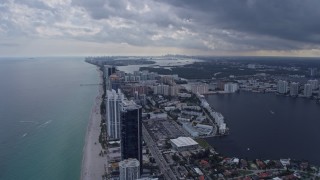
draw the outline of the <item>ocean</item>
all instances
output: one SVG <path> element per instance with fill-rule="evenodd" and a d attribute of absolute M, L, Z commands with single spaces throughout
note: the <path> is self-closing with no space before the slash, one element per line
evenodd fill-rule
<path fill-rule="evenodd" d="M 79 179 L 84 141 L 88 122 L 92 106 L 95 98 L 98 94 L 98 86 L 93 85 L 89 86 L 80 86 L 80 84 L 95 84 L 99 83 L 99 76 L 95 66 L 85 63 L 82 57 L 54 57 L 49 58 L 0 58 L 0 172 L 0 180 L 15 180 L 19 179 L 30 180 L 36 180 Z"/>
<path fill-rule="evenodd" d="M 318 142 L 320 138 L 320 105 L 316 104 L 314 100 L 299 98 L 295 98 L 280 96 L 273 94 L 263 94 L 247 92 L 239 92 L 241 93 L 218 95 L 208 95 L 206 98 L 209 104 L 224 115 L 227 124 L 230 129 L 230 135 L 220 138 L 207 138 L 208 142 L 219 152 L 230 157 L 237 157 L 253 159 L 259 158 L 264 159 L 273 159 L 288 158 L 300 160 L 307 160 L 316 165 L 320 165 L 320 145 Z"/>

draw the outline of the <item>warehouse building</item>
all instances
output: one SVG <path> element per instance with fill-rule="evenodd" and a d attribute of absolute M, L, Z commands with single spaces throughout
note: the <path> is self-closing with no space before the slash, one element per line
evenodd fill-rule
<path fill-rule="evenodd" d="M 175 139 L 171 139 L 170 141 L 173 148 L 178 151 L 183 151 L 194 150 L 198 148 L 198 143 L 191 138 L 189 137 L 179 137 Z"/>

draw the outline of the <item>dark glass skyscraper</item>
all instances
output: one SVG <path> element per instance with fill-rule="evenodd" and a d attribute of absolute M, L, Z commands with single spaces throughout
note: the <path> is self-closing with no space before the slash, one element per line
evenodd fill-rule
<path fill-rule="evenodd" d="M 103 68 L 104 73 L 104 77 L 106 80 L 106 89 L 109 90 L 113 89 L 117 91 L 119 87 L 115 88 L 111 88 L 110 80 L 109 77 L 115 73 L 116 73 L 116 68 L 113 66 L 108 65 L 104 65 L 104 70 Z"/>
<path fill-rule="evenodd" d="M 123 101 L 121 105 L 122 106 L 121 111 L 121 156 L 122 160 L 132 158 L 138 159 L 140 163 L 140 167 L 142 167 L 142 118 L 141 120 L 142 114 L 142 107 L 136 104 L 132 101 Z"/>
<path fill-rule="evenodd" d="M 105 77 L 103 78 L 108 78 L 108 77 L 116 72 L 116 68 L 113 66 L 108 65 L 104 65 L 104 67 Z"/>

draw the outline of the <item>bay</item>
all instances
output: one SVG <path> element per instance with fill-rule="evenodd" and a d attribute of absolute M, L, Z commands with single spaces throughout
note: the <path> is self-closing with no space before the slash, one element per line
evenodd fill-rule
<path fill-rule="evenodd" d="M 307 160 L 316 165 L 320 165 L 320 143 L 318 143 L 320 136 L 320 106 L 313 101 L 308 99 L 277 96 L 274 94 L 262 94 L 247 92 L 219 95 L 210 95 L 206 97 L 209 104 L 223 114 L 230 129 L 230 135 L 220 138 L 208 138 L 207 141 L 221 153 L 230 157 L 237 157 L 253 159 L 259 158 L 264 159 L 273 159 L 288 158 L 302 160 Z"/>

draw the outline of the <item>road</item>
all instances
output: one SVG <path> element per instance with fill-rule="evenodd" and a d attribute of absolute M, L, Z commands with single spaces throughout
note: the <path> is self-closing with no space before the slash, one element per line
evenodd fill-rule
<path fill-rule="evenodd" d="M 249 174 L 244 175 L 248 177 L 250 176 L 255 175 L 259 176 L 257 175 L 260 173 L 265 172 L 269 172 L 276 173 L 280 171 L 286 171 L 286 169 L 285 168 L 282 168 L 278 169 L 274 169 L 258 170 L 248 170 L 253 172 Z M 294 171 L 300 174 L 307 174 L 307 172 L 299 170 L 292 170 L 290 171 Z M 316 174 L 311 174 L 309 175 L 313 177 L 311 178 L 316 178 L 320 176 Z M 241 177 L 243 176 L 239 176 L 237 177 L 232 178 L 230 179 L 235 179 L 235 180 L 240 178 Z"/>
<path fill-rule="evenodd" d="M 149 134 L 144 125 L 142 125 L 142 129 L 143 137 L 149 148 L 151 154 L 155 159 L 156 162 L 159 166 L 160 170 L 167 180 L 177 180 L 177 179 L 169 165 L 165 160 L 159 149 L 156 144 L 153 140 L 151 136 Z"/>
<path fill-rule="evenodd" d="M 205 111 L 203 107 L 202 108 L 202 109 L 208 119 L 212 121 L 212 125 L 214 126 L 212 135 L 214 136 L 217 135 L 218 126 L 216 125 L 215 120 L 216 119 L 211 118 L 211 116 Z"/>

